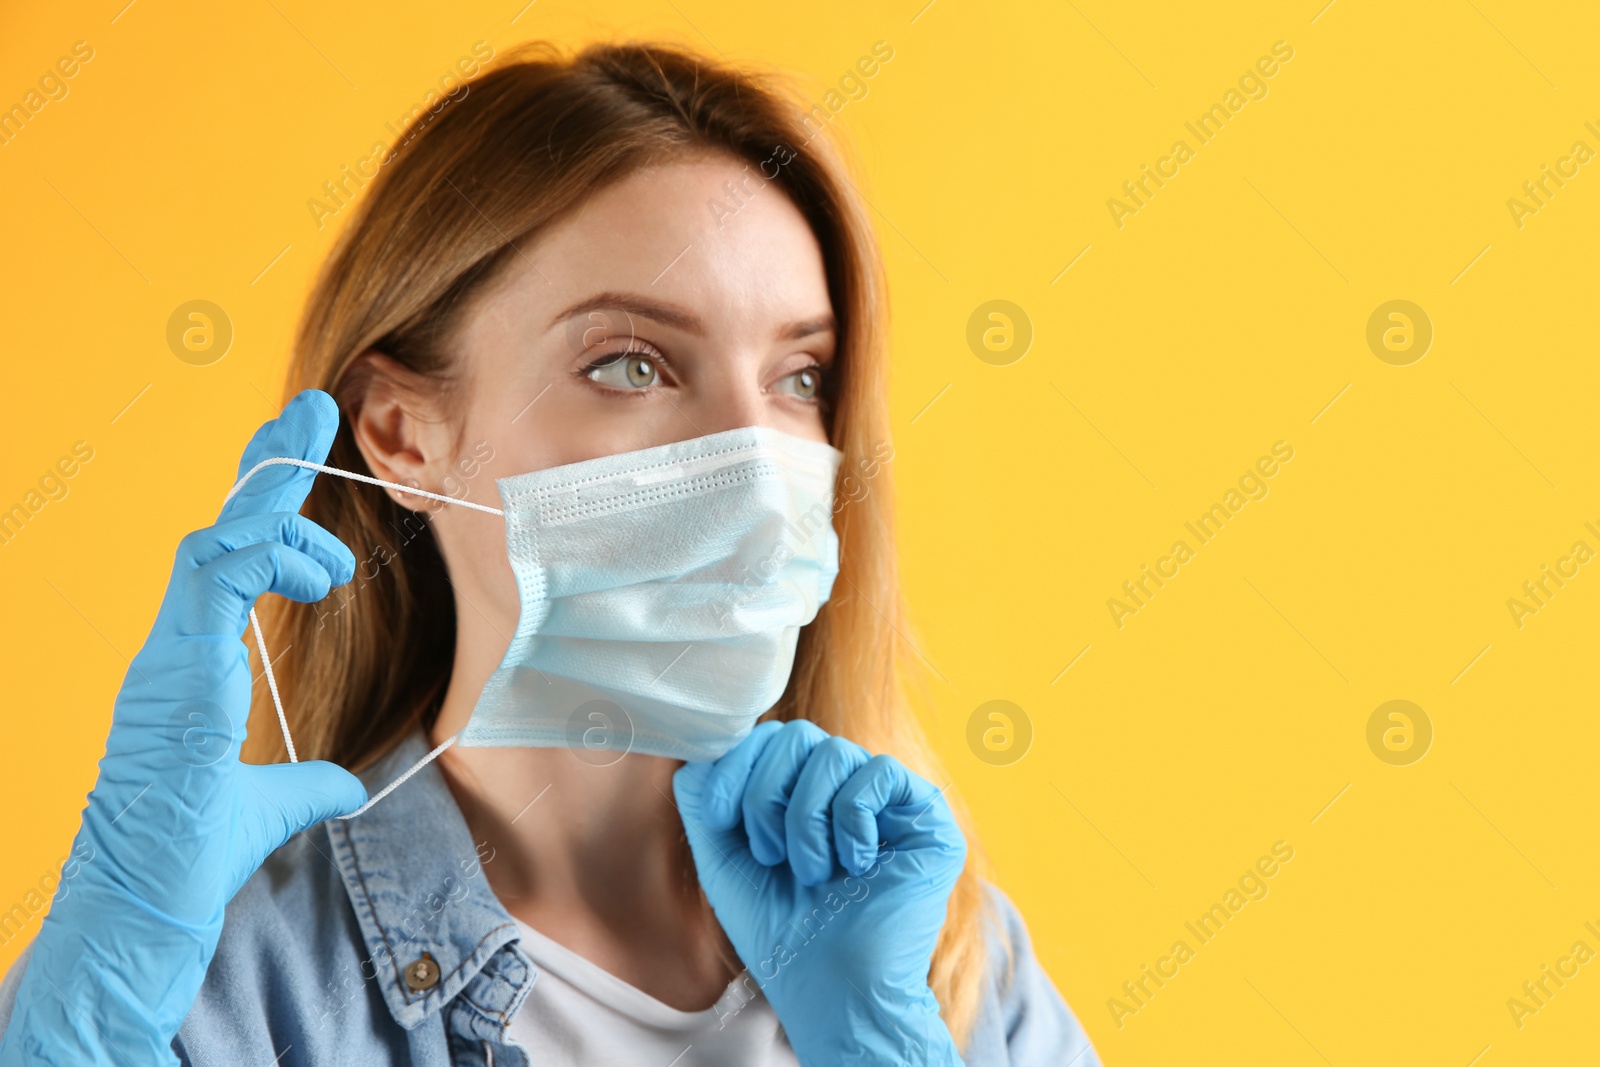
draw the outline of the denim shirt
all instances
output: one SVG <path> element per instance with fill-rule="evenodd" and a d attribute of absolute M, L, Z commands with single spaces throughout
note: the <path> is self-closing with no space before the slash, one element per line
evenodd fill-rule
<path fill-rule="evenodd" d="M 537 995 L 535 966 L 521 948 L 515 924 L 488 884 L 482 866 L 493 861 L 492 849 L 475 843 L 441 772 L 430 763 L 360 818 L 326 821 L 294 838 L 270 856 L 227 906 L 223 932 L 196 1001 L 172 1045 L 180 1063 L 199 1067 L 255 1063 L 278 1065 L 415 1064 L 419 1067 L 526 1067 L 542 1062 L 538 1049 L 524 1049 L 506 1037 L 507 1023 L 527 997 Z M 1034 1065 L 1098 1067 L 1099 1061 L 1082 1029 L 1034 957 L 1024 924 L 1010 900 L 990 886 L 1000 937 L 991 937 L 979 1017 L 963 1052 L 969 1066 Z M 427 752 L 428 745 L 419 731 L 361 776 L 374 792 Z M 0 1032 L 10 1019 L 18 980 L 31 953 L 31 946 L 0 984 Z"/>

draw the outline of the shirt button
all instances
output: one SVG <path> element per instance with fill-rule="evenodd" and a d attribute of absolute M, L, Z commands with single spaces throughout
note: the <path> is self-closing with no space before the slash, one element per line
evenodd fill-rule
<path fill-rule="evenodd" d="M 430 954 L 424 953 L 422 957 L 408 965 L 404 971 L 404 978 L 407 985 L 413 992 L 422 992 L 433 988 L 440 980 L 440 967 Z"/>

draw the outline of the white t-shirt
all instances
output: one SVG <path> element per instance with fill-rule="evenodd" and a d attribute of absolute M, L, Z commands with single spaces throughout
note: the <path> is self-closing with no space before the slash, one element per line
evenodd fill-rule
<path fill-rule="evenodd" d="M 746 971 L 735 978 L 712 1007 L 702 1011 L 683 1011 L 670 1007 L 518 920 L 522 949 L 533 960 L 537 974 L 526 999 L 508 1025 L 508 1036 L 528 1050 L 531 1061 L 543 1065 L 694 1067 L 798 1067 L 798 1062 L 772 1008 Z"/>

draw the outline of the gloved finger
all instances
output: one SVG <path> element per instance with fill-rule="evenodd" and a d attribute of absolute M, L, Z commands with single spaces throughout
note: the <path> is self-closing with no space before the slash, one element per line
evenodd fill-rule
<path fill-rule="evenodd" d="M 327 393 L 317 390 L 306 390 L 294 397 L 279 416 L 259 429 L 244 452 L 237 477 L 242 478 L 263 460 L 275 457 L 293 457 L 321 464 L 325 461 L 339 426 L 338 406 Z M 290 465 L 274 465 L 257 472 L 223 505 L 218 521 L 242 515 L 286 511 L 298 512 L 309 492 L 317 472 Z"/>
<path fill-rule="evenodd" d="M 691 819 L 698 823 L 704 823 L 704 808 L 708 783 L 714 770 L 715 764 L 703 761 L 685 763 L 674 772 L 673 779 L 674 802 L 682 817 L 687 820 Z"/>
<path fill-rule="evenodd" d="M 263 542 L 230 552 L 193 571 L 186 579 L 185 595 L 178 600 L 177 632 L 186 636 L 209 635 L 237 637 L 242 635 L 249 610 L 263 593 L 272 592 L 300 602 L 315 602 L 326 596 L 332 587 L 332 578 L 321 564 L 302 551 L 274 542 Z"/>
<path fill-rule="evenodd" d="M 728 874 L 747 878 L 742 869 L 750 865 L 749 850 L 736 826 L 720 828 L 711 825 L 705 811 L 714 764 L 705 762 L 691 762 L 683 765 L 673 775 L 674 800 L 685 827 L 701 885 L 714 886 L 714 879 Z"/>
<path fill-rule="evenodd" d="M 966 840 L 947 803 L 940 796 L 926 804 L 886 808 L 877 815 L 878 836 L 881 842 L 878 859 L 884 862 L 887 858 L 882 849 L 889 846 L 896 853 L 904 852 L 917 855 L 920 869 L 931 877 L 928 886 L 953 884 L 966 859 Z M 938 862 L 933 862 L 936 855 L 943 858 Z"/>
<path fill-rule="evenodd" d="M 801 772 L 788 805 L 785 818 L 788 858 L 795 877 L 805 886 L 819 885 L 833 875 L 835 845 L 832 824 L 833 801 L 839 790 L 857 770 L 868 763 L 871 757 L 863 747 L 843 738 L 829 735 L 815 747 Z"/>
<path fill-rule="evenodd" d="M 304 761 L 299 763 L 243 764 L 239 769 L 250 787 L 243 791 L 248 811 L 254 816 L 252 828 L 259 832 L 256 850 L 262 859 L 297 833 L 322 821 L 353 811 L 366 802 L 368 793 L 359 778 L 333 763 L 324 761 Z"/>
<path fill-rule="evenodd" d="M 878 854 L 880 842 L 878 814 L 889 808 L 909 808 L 914 822 L 948 817 L 948 808 L 938 790 L 924 779 L 911 773 L 899 760 L 887 755 L 876 755 L 855 772 L 839 790 L 833 802 L 833 826 L 838 854 L 845 869 L 855 875 L 869 869 Z"/>
<path fill-rule="evenodd" d="M 313 521 L 292 511 L 239 516 L 187 535 L 180 543 L 178 557 L 194 567 L 202 566 L 225 554 L 257 543 L 272 542 L 280 543 L 304 553 L 320 564 L 338 584 L 344 584 L 354 577 L 355 559 L 349 549 L 335 536 Z"/>
<path fill-rule="evenodd" d="M 782 722 L 773 720 L 757 724 L 746 738 L 712 764 L 705 778 L 702 815 L 708 825 L 720 831 L 737 826 L 741 812 L 741 803 L 752 769 L 772 738 L 784 726 Z"/>
<path fill-rule="evenodd" d="M 786 859 L 786 836 L 785 817 L 790 798 L 803 766 L 812 750 L 828 736 L 823 730 L 807 720 L 794 720 L 783 724 L 766 746 L 755 764 L 742 799 L 745 826 L 753 856 L 764 865 L 774 866 Z"/>
<path fill-rule="evenodd" d="M 714 765 L 707 762 L 690 762 L 683 765 L 673 774 L 673 787 L 675 803 L 693 848 L 697 839 L 715 841 L 719 840 L 723 830 L 710 825 L 704 812 L 709 780 Z"/>

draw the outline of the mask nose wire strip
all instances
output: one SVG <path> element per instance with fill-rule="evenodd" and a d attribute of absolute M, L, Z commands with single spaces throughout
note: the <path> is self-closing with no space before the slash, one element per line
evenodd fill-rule
<path fill-rule="evenodd" d="M 408 495 L 421 497 L 504 517 L 503 510 L 473 502 L 420 490 L 400 484 L 291 457 L 272 457 L 257 463 L 238 480 L 225 497 L 224 505 L 231 500 L 254 474 L 267 467 L 277 465 L 290 465 L 394 490 Z M 297 756 L 257 613 L 252 605 L 249 617 L 290 762 L 299 762 Z M 359 816 L 383 799 L 453 744 L 459 735 L 452 735 L 405 771 L 354 811 L 336 818 L 347 820 Z"/>

